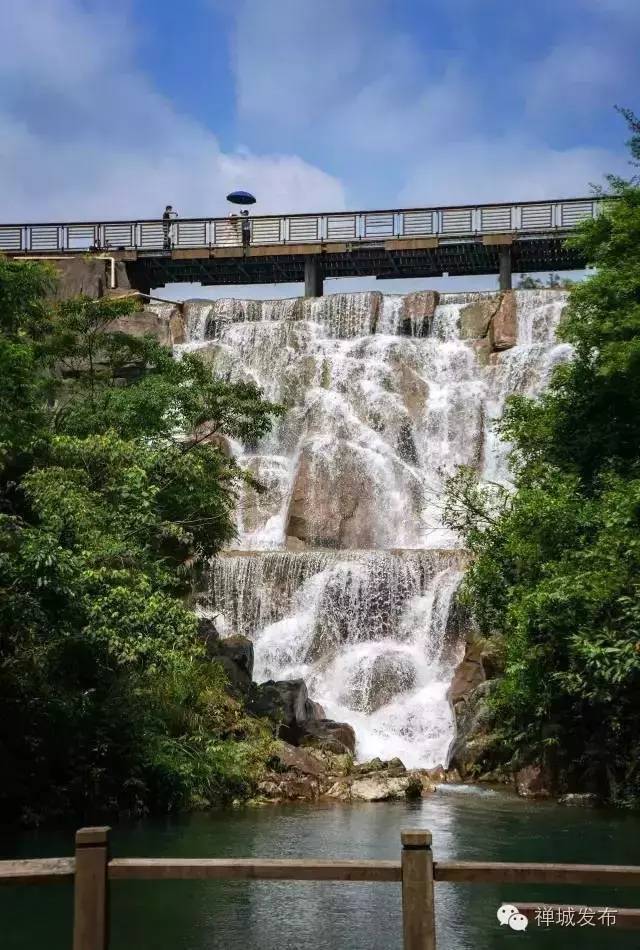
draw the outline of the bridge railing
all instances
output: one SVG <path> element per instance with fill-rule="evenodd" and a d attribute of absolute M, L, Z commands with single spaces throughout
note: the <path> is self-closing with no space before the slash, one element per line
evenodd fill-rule
<path fill-rule="evenodd" d="M 553 201 L 392 210 L 250 217 L 251 244 L 257 246 L 332 243 L 366 244 L 395 239 L 427 238 L 456 239 L 503 233 L 530 235 L 571 231 L 581 221 L 597 216 L 603 204 L 601 198 L 579 198 Z M 88 251 L 92 248 L 161 252 L 165 249 L 165 233 L 162 220 L 138 220 L 67 223 L 17 224 L 0 224 L 0 252 L 39 255 Z M 170 224 L 171 248 L 182 249 L 238 247 L 242 245 L 241 218 L 229 217 L 179 219 Z"/>
<path fill-rule="evenodd" d="M 75 858 L 56 858 L 37 860 L 0 861 L 0 884 L 30 884 L 74 882 L 74 950 L 108 950 L 110 882 L 129 880 L 281 880 L 304 882 L 320 881 L 378 883 L 399 883 L 401 887 L 404 950 L 436 950 L 435 903 L 435 885 L 441 882 L 473 884 L 526 884 L 640 886 L 640 866 L 435 861 L 431 849 L 431 834 L 427 831 L 406 831 L 401 834 L 402 848 L 400 860 L 235 859 L 109 858 L 109 828 L 83 828 L 76 833 Z M 583 917 L 590 913 L 588 926 L 640 929 L 640 908 L 582 907 Z M 562 912 L 563 927 L 578 909 L 567 905 L 522 903 L 516 900 L 510 902 L 527 920 L 548 928 Z M 522 918 L 515 929 L 524 929 Z M 6 920 L 2 923 L 6 931 L 9 925 Z"/>

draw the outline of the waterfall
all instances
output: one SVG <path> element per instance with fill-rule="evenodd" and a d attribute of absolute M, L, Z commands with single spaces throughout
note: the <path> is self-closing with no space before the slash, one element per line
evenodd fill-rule
<path fill-rule="evenodd" d="M 555 343 L 555 333 L 567 296 L 560 291 L 516 291 L 517 345 L 490 353 L 488 322 L 501 302 L 497 294 L 447 294 L 429 311 L 427 295 L 337 294 L 318 299 L 189 301 L 185 307 L 189 341 L 175 351 L 197 350 L 214 371 L 230 381 L 251 380 L 288 410 L 258 446 L 233 445 L 235 459 L 264 485 L 261 494 L 247 486 L 239 502 L 236 547 L 213 561 L 203 608 L 215 612 L 222 634 L 242 633 L 254 640 L 257 679 L 304 677 L 313 699 L 321 703 L 329 717 L 351 723 L 357 734 L 359 758 L 400 756 L 408 766 L 432 766 L 444 761 L 455 726 L 445 693 L 464 649 L 452 607 L 465 563 L 459 540 L 442 523 L 443 481 L 460 463 L 474 467 L 488 479 L 508 481 L 508 448 L 498 438 L 494 426 L 510 393 L 537 394 L 545 387 L 554 364 L 571 357 L 570 346 Z"/>

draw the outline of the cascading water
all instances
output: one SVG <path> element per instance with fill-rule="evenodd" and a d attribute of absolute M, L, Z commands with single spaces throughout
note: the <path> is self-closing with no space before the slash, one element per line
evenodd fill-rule
<path fill-rule="evenodd" d="M 288 410 L 258 447 L 230 446 L 235 456 L 267 489 L 259 494 L 248 487 L 239 505 L 237 551 L 226 552 L 212 564 L 207 607 L 217 614 L 222 633 L 242 632 L 255 642 L 257 679 L 304 677 L 312 697 L 322 704 L 329 717 L 351 723 L 357 732 L 359 758 L 400 756 L 408 766 L 432 766 L 444 761 L 454 728 L 446 692 L 465 645 L 456 625 L 455 594 L 465 563 L 458 539 L 442 525 L 442 480 L 460 464 L 473 466 L 491 480 L 507 480 L 507 447 L 500 443 L 491 426 L 511 392 L 539 393 L 556 363 L 570 357 L 570 347 L 555 344 L 555 330 L 567 297 L 562 292 L 517 291 L 517 345 L 482 358 L 481 338 L 489 340 L 488 317 L 501 303 L 498 295 L 444 294 L 427 319 L 404 296 L 369 293 L 274 301 L 191 301 L 185 306 L 190 340 L 177 350 L 197 349 L 213 370 L 232 381 L 250 380 Z"/>

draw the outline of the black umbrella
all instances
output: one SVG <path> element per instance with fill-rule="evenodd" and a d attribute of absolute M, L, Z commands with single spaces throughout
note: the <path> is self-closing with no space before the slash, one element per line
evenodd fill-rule
<path fill-rule="evenodd" d="M 242 205 L 250 205 L 256 203 L 256 198 L 251 194 L 245 191 L 236 191 L 227 195 L 227 200 L 232 203 Z"/>

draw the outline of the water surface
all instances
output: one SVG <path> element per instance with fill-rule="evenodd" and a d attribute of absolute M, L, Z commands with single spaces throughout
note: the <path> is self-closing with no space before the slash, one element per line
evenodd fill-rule
<path fill-rule="evenodd" d="M 505 794 L 447 788 L 418 803 L 272 806 L 195 815 L 175 820 L 142 822 L 113 829 L 113 856 L 218 857 L 395 858 L 399 856 L 401 828 L 420 827 L 432 830 L 435 859 L 556 861 L 640 864 L 640 815 L 569 808 L 543 803 L 527 803 Z M 181 882 L 118 882 L 112 886 L 112 950 L 401 950 L 400 885 L 322 883 L 185 881 Z M 591 950 L 595 948 L 638 948 L 638 932 L 614 932 L 581 927 L 517 933 L 497 924 L 496 909 L 504 899 L 618 906 L 640 906 L 640 894 L 629 889 L 467 885 L 436 885 L 438 950 L 501 950 L 506 946 L 550 950 Z M 67 950 L 71 945 L 72 889 L 68 884 L 37 887 L 13 887 L 0 890 L 0 947 L 4 950 Z M 71 854 L 73 830 L 62 832 L 42 832 L 2 837 L 2 858 Z"/>

